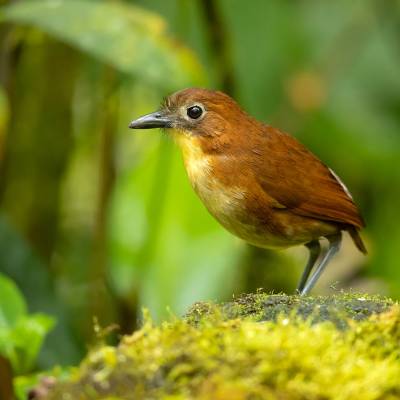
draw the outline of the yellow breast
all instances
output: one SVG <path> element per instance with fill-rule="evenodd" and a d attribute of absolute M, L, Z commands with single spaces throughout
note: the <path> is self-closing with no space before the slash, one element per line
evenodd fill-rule
<path fill-rule="evenodd" d="M 199 138 L 191 135 L 179 132 L 174 135 L 177 142 L 181 148 L 186 169 L 190 180 L 193 187 L 196 189 L 196 185 L 206 184 L 210 177 L 211 169 L 211 157 L 203 153 Z"/>
<path fill-rule="evenodd" d="M 227 187 L 219 180 L 213 170 L 213 158 L 218 156 L 205 154 L 202 150 L 200 140 L 194 136 L 178 133 L 175 137 L 182 151 L 185 167 L 192 186 L 210 213 L 223 225 L 228 229 L 232 231 L 232 226 L 237 220 L 237 216 L 243 209 L 243 202 L 245 195 L 244 190 L 236 187 Z"/>

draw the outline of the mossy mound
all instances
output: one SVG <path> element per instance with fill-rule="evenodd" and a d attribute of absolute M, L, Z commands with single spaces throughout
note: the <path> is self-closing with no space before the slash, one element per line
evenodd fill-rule
<path fill-rule="evenodd" d="M 393 304 L 392 300 L 378 296 L 367 296 L 359 294 L 339 294 L 331 296 L 305 297 L 295 295 L 291 296 L 280 294 L 272 295 L 260 292 L 253 294 L 244 294 L 230 302 L 219 305 L 213 303 L 203 302 L 196 303 L 191 307 L 186 316 L 186 320 L 192 323 L 196 323 L 208 316 L 217 313 L 224 319 L 248 319 L 256 322 L 271 321 L 276 321 L 279 316 L 286 316 L 295 315 L 305 320 L 307 319 L 314 323 L 329 321 L 333 322 L 338 329 L 346 329 L 349 319 L 359 321 L 367 318 L 373 314 L 379 314 L 390 308 Z"/>
<path fill-rule="evenodd" d="M 386 299 L 353 295 L 313 298 L 303 298 L 279 295 L 256 294 L 242 297 L 230 303 L 219 305 L 208 303 L 197 303 L 185 318 L 154 326 L 148 318 L 142 329 L 122 339 L 118 347 L 102 347 L 93 350 L 68 382 L 59 382 L 50 392 L 48 399 L 157 399 L 174 400 L 199 399 L 203 400 L 298 399 L 400 399 L 400 306 Z"/>

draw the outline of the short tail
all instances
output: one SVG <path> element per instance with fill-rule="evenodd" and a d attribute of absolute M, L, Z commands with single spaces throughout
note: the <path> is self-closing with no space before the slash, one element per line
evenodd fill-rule
<path fill-rule="evenodd" d="M 367 250 L 359 233 L 359 231 L 356 227 L 352 226 L 351 226 L 347 229 L 355 245 L 363 254 L 367 254 Z"/>

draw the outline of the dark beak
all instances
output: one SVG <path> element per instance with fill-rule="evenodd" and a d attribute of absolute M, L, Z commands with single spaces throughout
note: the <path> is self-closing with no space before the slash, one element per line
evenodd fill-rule
<path fill-rule="evenodd" d="M 166 115 L 161 111 L 156 111 L 158 112 L 151 113 L 138 118 L 138 119 L 134 120 L 129 124 L 129 128 L 134 129 L 140 129 L 163 128 L 172 128 L 172 122 L 171 118 Z"/>

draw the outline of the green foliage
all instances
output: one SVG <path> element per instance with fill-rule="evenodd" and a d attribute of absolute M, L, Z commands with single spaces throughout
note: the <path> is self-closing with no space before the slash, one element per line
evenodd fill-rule
<path fill-rule="evenodd" d="M 92 350 L 72 379 L 60 383 L 50 392 L 49 399 L 57 399 L 61 397 L 87 399 L 199 399 L 237 400 L 279 398 L 291 399 L 323 399 L 348 400 L 356 398 L 364 400 L 395 399 L 400 395 L 400 351 L 398 345 L 400 338 L 400 307 L 387 299 L 376 299 L 358 295 L 339 295 L 334 299 L 338 305 L 346 306 L 348 311 L 347 330 L 338 329 L 329 319 L 316 321 L 297 313 L 300 307 L 313 305 L 314 311 L 319 315 L 321 306 L 328 304 L 335 308 L 330 297 L 310 298 L 294 298 L 259 294 L 236 300 L 235 304 L 253 310 L 268 307 L 279 311 L 279 305 L 283 302 L 296 304 L 290 314 L 277 314 L 273 321 L 255 322 L 253 311 L 238 318 L 226 319 L 226 312 L 233 304 L 196 306 L 200 312 L 195 322 L 191 318 L 182 320 L 176 319 L 155 327 L 148 316 L 142 329 L 130 336 L 124 337 L 118 347 L 102 347 Z M 364 309 L 375 309 L 380 311 L 360 320 L 352 317 L 359 313 L 360 298 L 369 303 Z"/>
<path fill-rule="evenodd" d="M 41 29 L 70 44 L 77 47 L 114 67 L 118 70 L 144 81 L 148 84 L 160 87 L 167 91 L 193 84 L 202 84 L 204 76 L 200 66 L 193 55 L 184 47 L 173 43 L 166 34 L 164 20 L 157 15 L 135 6 L 116 2 L 99 2 L 87 0 L 66 0 L 62 1 L 46 0 L 36 0 L 27 2 L 20 2 L 3 9 L 1 14 L 3 21 L 7 21 L 31 25 Z"/>
<path fill-rule="evenodd" d="M 3 137 L 5 128 L 6 128 L 8 117 L 9 119 L 9 109 L 8 100 L 4 91 L 2 87 L 0 87 L 0 140 L 4 140 Z"/>
<path fill-rule="evenodd" d="M 26 305 L 15 284 L 9 279 L 4 276 L 0 276 L 1 293 L 0 304 L 0 328 L 6 328 L 15 324 L 22 314 L 26 314 Z"/>
<path fill-rule="evenodd" d="M 15 284 L 9 279 L 0 274 L 0 354 L 9 360 L 16 374 L 21 374 L 29 372 L 35 364 L 40 349 L 46 335 L 54 324 L 54 320 L 46 315 L 40 314 L 29 315 L 24 300 Z"/>
<path fill-rule="evenodd" d="M 16 304 L 22 304 L 26 311 L 25 299 L 27 299 L 30 311 L 37 313 L 44 313 L 57 318 L 57 324 L 50 334 L 46 343 L 50 350 L 41 354 L 39 363 L 42 367 L 49 368 L 57 360 L 63 360 L 66 365 L 78 360 L 76 345 L 71 338 L 71 329 L 68 323 L 66 307 L 61 304 L 60 297 L 55 290 L 52 281 L 52 277 L 44 262 L 34 253 L 32 248 L 20 232 L 11 225 L 10 220 L 3 215 L 0 215 L 0 271 L 18 284 L 18 288 L 25 295 L 23 300 L 20 294 L 3 308 L 13 315 L 21 315 L 12 310 L 15 299 L 21 299 Z M 57 351 L 52 350 L 56 347 Z"/>

